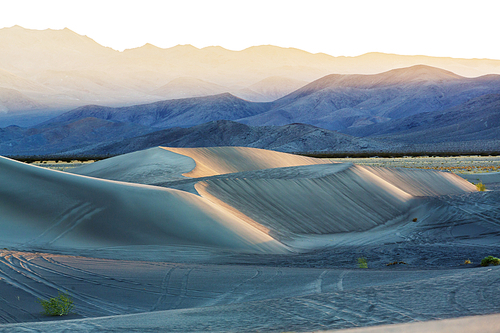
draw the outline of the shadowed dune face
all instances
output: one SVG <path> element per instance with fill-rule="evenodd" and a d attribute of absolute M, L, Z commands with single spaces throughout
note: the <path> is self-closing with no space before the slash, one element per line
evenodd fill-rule
<path fill-rule="evenodd" d="M 0 194 L 1 198 L 0 202 L 2 242 L 36 246 L 73 247 L 116 246 L 121 245 L 183 245 L 187 244 L 254 252 L 283 252 L 285 248 L 266 234 L 250 226 L 218 206 L 213 205 L 204 199 L 186 192 L 169 189 L 114 182 L 68 174 L 27 165 L 1 157 L 0 164 L 2 171 L 0 178 L 3 185 Z"/>
<path fill-rule="evenodd" d="M 192 158 L 172 152 L 168 150 L 157 147 L 118 156 L 75 168 L 69 171 L 71 173 L 104 179 L 122 181 L 143 184 L 152 184 L 164 181 L 185 178 L 182 173 L 188 173 L 194 169 L 196 164 Z"/>
<path fill-rule="evenodd" d="M 184 174 L 185 176 L 194 178 L 211 176 L 230 173 L 283 167 L 307 165 L 332 163 L 329 161 L 261 149 L 241 147 L 221 147 L 199 148 L 181 148 L 161 147 L 165 149 L 178 154 L 191 157 L 196 162 L 196 167 L 190 172 Z"/>

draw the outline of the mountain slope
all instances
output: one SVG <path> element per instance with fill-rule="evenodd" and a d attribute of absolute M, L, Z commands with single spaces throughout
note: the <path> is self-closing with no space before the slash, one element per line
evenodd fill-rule
<path fill-rule="evenodd" d="M 112 122 L 105 120 L 90 117 L 64 123 L 58 123 L 37 128 L 23 128 L 16 126 L 11 126 L 4 128 L 0 128 L 0 155 L 14 156 L 17 155 L 47 155 L 60 153 L 69 150 L 74 150 L 80 148 L 89 149 L 92 145 L 96 145 L 105 142 L 112 142 L 151 132 L 151 129 L 136 124 Z"/>
<path fill-rule="evenodd" d="M 86 152 L 86 154 L 111 155 L 126 153 L 158 146 L 179 147 L 205 147 L 228 146 L 239 146 L 268 149 L 277 151 L 288 152 L 326 151 L 366 151 L 382 150 L 389 147 L 371 139 L 362 139 L 304 124 L 294 124 L 278 127 L 253 127 L 230 121 L 216 121 L 188 128 L 175 128 L 167 129 L 101 146 Z"/>
<path fill-rule="evenodd" d="M 309 82 L 300 80 L 292 79 L 284 77 L 273 76 L 264 79 L 260 81 L 249 86 L 248 89 L 249 89 L 263 96 L 267 96 L 268 101 L 274 101 L 287 95 L 306 85 Z"/>
<path fill-rule="evenodd" d="M 80 35 L 66 28 L 61 30 L 55 30 L 51 29 L 41 30 L 25 29 L 19 26 L 13 26 L 13 27 L 0 29 L 0 45 L 2 45 L 2 51 L 0 55 L 0 62 L 3 68 L 15 74 L 22 73 L 35 73 L 49 69 L 56 69 L 61 70 L 82 68 L 83 67 L 87 68 L 92 65 L 98 65 L 102 60 L 119 54 L 119 52 L 107 47 L 105 47 L 97 43 L 89 37 Z"/>
<path fill-rule="evenodd" d="M 246 101 L 238 98 L 230 94 L 227 93 L 219 95 L 204 97 L 170 100 L 147 104 L 116 108 L 104 107 L 93 105 L 81 107 L 63 114 L 49 121 L 45 124 L 54 124 L 60 122 L 73 121 L 84 118 L 93 117 L 118 122 L 125 122 L 154 127 L 159 128 L 166 128 L 178 126 L 187 127 L 210 121 L 223 119 L 230 120 L 251 116 L 267 111 L 271 107 L 271 103 L 255 103 Z"/>
<path fill-rule="evenodd" d="M 481 140 L 500 140 L 500 94 L 492 94 L 479 97 L 465 103 L 443 111 L 425 113 L 412 116 L 378 125 L 370 126 L 363 129 L 356 129 L 345 131 L 354 135 L 375 137 L 410 143 L 430 143 L 453 142 L 464 142 L 465 145 L 468 141 Z"/>
<path fill-rule="evenodd" d="M 491 75 L 473 79 L 464 78 L 450 72 L 435 68 L 421 65 L 407 68 L 398 69 L 375 75 L 330 75 L 313 82 L 298 90 L 274 102 L 274 107 L 270 111 L 247 118 L 237 120 L 250 125 L 280 125 L 296 122 L 305 123 L 333 130 L 344 130 L 351 127 L 360 127 L 401 118 L 415 114 L 446 109 L 482 95 L 500 92 L 500 75 Z"/>
<path fill-rule="evenodd" d="M 4 88 L 0 87 L 0 113 L 5 113 L 22 110 L 23 111 L 27 110 L 44 108 L 45 106 L 33 100 L 16 90 L 12 89 Z"/>
<path fill-rule="evenodd" d="M 166 99 L 174 99 L 198 97 L 214 95 L 220 94 L 228 92 L 228 88 L 216 84 L 190 77 L 182 77 L 173 80 L 153 91 L 151 93 Z"/>

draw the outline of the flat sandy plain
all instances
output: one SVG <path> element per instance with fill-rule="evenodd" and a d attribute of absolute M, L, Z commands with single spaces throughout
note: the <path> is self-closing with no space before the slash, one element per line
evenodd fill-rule
<path fill-rule="evenodd" d="M 328 161 L 256 149 L 223 147 L 190 149 L 156 148 L 120 156 L 61 172 L 0 158 L 0 249 L 0 331 L 11 332 L 254 332 L 302 332 L 353 329 L 357 332 L 500 332 L 500 266 L 480 267 L 479 261 L 487 255 L 500 256 L 500 173 L 475 173 L 472 180 L 481 179 L 489 191 L 477 192 L 475 186 L 455 174 L 424 169 L 380 167 Z M 59 290 L 67 292 L 75 301 L 75 313 L 65 317 L 45 317 L 36 299 L 56 296 Z M 357 258 L 366 258 L 368 269 L 358 268 Z"/>

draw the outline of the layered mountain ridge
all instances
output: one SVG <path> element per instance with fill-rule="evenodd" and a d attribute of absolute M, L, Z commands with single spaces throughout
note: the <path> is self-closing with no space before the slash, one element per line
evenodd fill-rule
<path fill-rule="evenodd" d="M 124 106 L 189 97 L 198 97 L 226 92 L 249 101 L 270 102 L 294 91 L 303 85 L 330 74 L 372 74 L 419 64 L 443 68 L 463 76 L 475 77 L 487 74 L 500 74 L 500 61 L 484 59 L 462 59 L 370 53 L 355 57 L 335 57 L 320 53 L 312 54 L 301 50 L 267 45 L 250 47 L 241 51 L 233 51 L 218 47 L 208 47 L 200 49 L 190 45 L 180 45 L 169 48 L 161 48 L 148 44 L 141 47 L 120 52 L 103 46 L 86 36 L 79 35 L 68 29 L 39 31 L 15 27 L 0 29 L 0 43 L 2 50 L 0 57 L 0 87 L 18 91 L 36 104 L 36 108 L 23 108 L 23 102 L 13 105 L 3 105 L 4 114 L 0 118 L 0 127 L 14 124 L 26 126 L 51 118 L 55 114 L 88 104 L 95 104 L 107 106 Z M 181 80 L 192 77 L 191 81 Z M 200 88 L 200 80 L 204 86 Z"/>
<path fill-rule="evenodd" d="M 121 52 L 100 45 L 88 37 L 79 35 L 68 29 L 37 31 L 16 27 L 0 29 L 0 138 L 0 153 L 10 155 L 80 153 L 95 152 L 112 155 L 116 151 L 128 152 L 151 144 L 193 147 L 197 145 L 240 145 L 291 152 L 304 151 L 369 151 L 424 150 L 431 146 L 439 150 L 446 143 L 461 151 L 465 143 L 477 150 L 491 149 L 499 139 L 497 132 L 498 98 L 500 90 L 500 61 L 490 60 L 439 58 L 416 56 L 401 56 L 372 53 L 356 57 L 332 57 L 325 54 L 313 54 L 293 48 L 286 49 L 269 45 L 252 47 L 241 51 L 232 51 L 219 47 L 198 48 L 186 45 L 163 49 L 150 44 Z"/>

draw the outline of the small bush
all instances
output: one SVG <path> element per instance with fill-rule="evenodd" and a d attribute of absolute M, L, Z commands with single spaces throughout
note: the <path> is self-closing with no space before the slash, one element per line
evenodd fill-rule
<path fill-rule="evenodd" d="M 481 182 L 479 183 L 477 183 L 476 186 L 477 190 L 480 191 L 485 191 L 486 189 L 485 185 Z"/>
<path fill-rule="evenodd" d="M 386 264 L 386 266 L 390 266 L 400 264 L 405 264 L 405 265 L 408 263 L 401 261 L 396 261 Z"/>
<path fill-rule="evenodd" d="M 492 256 L 488 256 L 481 260 L 481 266 L 489 266 L 490 264 L 495 266 L 500 264 L 500 259 Z"/>
<path fill-rule="evenodd" d="M 40 303 L 44 310 L 45 315 L 54 316 L 61 316 L 69 314 L 73 308 L 73 301 L 69 295 L 65 293 L 59 293 L 57 297 L 54 297 L 47 300 L 38 299 L 39 304 Z"/>
<path fill-rule="evenodd" d="M 469 259 L 465 260 L 464 263 L 465 265 L 470 264 L 472 264 L 471 260 Z"/>
<path fill-rule="evenodd" d="M 412 222 L 413 220 L 413 222 L 417 222 L 418 219 L 417 218 L 413 218 Z"/>
<path fill-rule="evenodd" d="M 361 268 L 368 268 L 367 262 L 365 258 L 363 257 L 361 257 L 357 259 L 358 263 L 358 267 Z"/>

